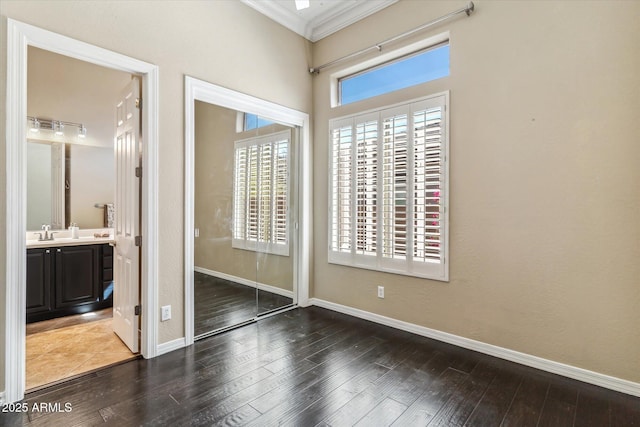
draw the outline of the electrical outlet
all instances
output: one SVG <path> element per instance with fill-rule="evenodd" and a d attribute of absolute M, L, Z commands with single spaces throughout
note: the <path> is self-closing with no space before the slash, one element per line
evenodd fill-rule
<path fill-rule="evenodd" d="M 171 319 L 171 306 L 169 305 L 165 306 L 162 306 L 161 309 L 161 321 L 166 321 Z"/>
<path fill-rule="evenodd" d="M 384 298 L 384 286 L 378 286 L 377 291 L 377 296 L 380 298 Z"/>

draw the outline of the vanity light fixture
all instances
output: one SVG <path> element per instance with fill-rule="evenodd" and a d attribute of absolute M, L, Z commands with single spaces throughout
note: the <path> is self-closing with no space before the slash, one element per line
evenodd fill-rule
<path fill-rule="evenodd" d="M 30 132 L 34 133 L 38 133 L 40 129 L 40 122 L 37 118 L 33 118 L 32 121 L 32 125 L 30 128 Z"/>
<path fill-rule="evenodd" d="M 44 136 L 53 134 L 53 136 L 57 138 L 65 136 L 65 127 L 73 127 L 77 128 L 77 138 L 86 138 L 87 134 L 87 128 L 81 123 L 68 122 L 59 120 L 38 118 L 38 117 L 27 116 L 29 131 L 34 134 L 42 133 Z"/>
<path fill-rule="evenodd" d="M 58 121 L 55 124 L 55 135 L 59 137 L 63 136 L 64 134 L 64 125 L 62 122 Z"/>

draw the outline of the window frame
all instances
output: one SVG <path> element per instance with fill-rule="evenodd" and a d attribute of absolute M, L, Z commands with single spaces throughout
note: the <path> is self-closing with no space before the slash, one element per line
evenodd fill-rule
<path fill-rule="evenodd" d="M 234 141 L 234 149 L 233 187 L 232 210 L 232 224 L 231 228 L 232 248 L 253 251 L 283 256 L 289 256 L 291 244 L 290 238 L 291 224 L 291 207 L 292 143 L 291 129 L 264 135 Z M 273 145 L 284 140 L 287 140 L 286 171 L 286 201 L 285 240 L 284 244 L 274 241 L 275 232 L 273 223 L 277 210 L 274 205 L 277 193 L 273 191 L 270 195 L 271 208 L 269 222 L 271 231 L 269 241 L 247 239 L 247 224 L 245 220 L 243 233 L 245 238 L 236 238 L 236 222 L 238 217 L 237 212 L 238 179 L 237 175 L 238 171 L 237 167 L 238 163 L 237 153 L 239 148 L 245 148 L 264 145 Z M 270 187 L 275 188 L 274 180 L 277 176 L 272 172 Z M 245 200 L 243 217 L 248 217 L 247 208 L 248 204 Z M 258 207 L 258 215 L 260 215 L 260 208 Z M 256 197 L 260 199 L 260 194 Z"/>
<path fill-rule="evenodd" d="M 328 188 L 327 243 L 328 263 L 377 271 L 449 282 L 449 158 L 450 141 L 449 132 L 449 90 L 399 103 L 393 104 L 332 119 L 329 121 L 328 138 L 329 143 L 328 156 Z M 442 127 L 441 136 L 442 151 L 440 203 L 442 208 L 440 214 L 440 227 L 441 263 L 433 263 L 383 258 L 378 247 L 376 256 L 357 254 L 353 243 L 348 253 L 332 250 L 334 231 L 334 197 L 333 178 L 334 174 L 333 141 L 332 131 L 341 127 L 351 126 L 352 132 L 356 129 L 356 123 L 361 123 L 366 119 L 378 118 L 378 129 L 381 129 L 384 118 L 389 116 L 390 112 L 408 111 L 407 120 L 411 121 L 415 111 L 430 105 L 442 106 Z M 376 197 L 382 204 L 382 178 L 381 169 L 378 168 L 377 190 Z M 382 217 L 378 215 L 376 236 L 377 242 L 383 241 L 380 236 Z M 376 145 L 381 146 L 382 135 L 378 132 Z M 350 203 L 355 206 L 357 197 L 350 196 Z M 352 172 L 357 168 L 352 163 L 349 168 Z M 377 209 L 377 214 L 383 210 L 381 205 Z M 352 144 L 356 142 L 356 136 L 353 135 Z M 350 228 L 353 233 L 358 230 Z M 406 200 L 413 199 L 409 195 Z M 355 218 L 351 224 L 355 224 Z"/>

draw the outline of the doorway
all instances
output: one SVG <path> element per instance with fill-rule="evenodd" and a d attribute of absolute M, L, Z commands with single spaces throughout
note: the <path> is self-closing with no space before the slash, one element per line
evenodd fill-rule
<path fill-rule="evenodd" d="M 27 78 L 26 59 L 29 46 L 65 55 L 94 64 L 139 75 L 142 79 L 142 91 L 145 96 L 145 108 L 142 119 L 142 132 L 145 136 L 142 166 L 146 169 L 142 181 L 142 206 L 141 227 L 146 243 L 141 250 L 141 302 L 142 312 L 140 324 L 141 344 L 141 354 L 146 358 L 157 356 L 157 313 L 153 308 L 157 306 L 157 291 L 152 284 L 157 282 L 157 190 L 158 68 L 153 65 L 26 24 L 7 18 L 7 106 L 7 219 L 6 278 L 5 367 L 6 402 L 13 402 L 24 398 L 25 370 L 26 264 L 24 259 L 26 251 L 25 173 L 26 154 L 25 150 L 27 110 Z"/>
<path fill-rule="evenodd" d="M 310 168 L 309 115 L 301 112 L 186 76 L 185 87 L 185 304 L 186 344 L 191 345 L 193 341 L 292 307 L 308 306 L 310 212 Z M 206 164 L 214 157 L 207 155 L 207 150 L 226 153 L 216 166 Z M 254 124 L 247 127 L 247 120 Z"/>
<path fill-rule="evenodd" d="M 114 136 L 116 132 L 116 107 L 120 102 L 120 92 L 138 77 L 129 73 L 104 67 L 34 47 L 29 45 L 27 55 L 27 192 L 27 273 L 26 389 L 30 390 L 118 362 L 134 358 L 138 350 L 138 342 L 130 349 L 120 343 L 114 333 L 115 325 L 113 318 L 114 296 L 119 296 L 123 288 L 114 273 L 114 239 L 116 200 L 115 196 L 116 170 Z M 41 227 L 48 227 L 51 240 L 36 240 L 42 233 Z M 94 235 L 109 236 L 97 239 Z"/>

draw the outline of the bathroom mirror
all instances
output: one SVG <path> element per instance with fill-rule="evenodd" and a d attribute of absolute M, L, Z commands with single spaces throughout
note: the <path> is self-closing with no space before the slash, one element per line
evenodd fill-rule
<path fill-rule="evenodd" d="M 253 115 L 195 100 L 194 182 L 194 335 L 201 338 L 212 332 L 252 320 L 259 315 L 293 304 L 294 251 L 291 229 L 292 207 L 295 203 L 292 178 L 293 156 L 297 135 L 296 128 L 260 118 Z"/>
<path fill-rule="evenodd" d="M 82 228 L 105 228 L 105 205 L 114 202 L 114 157 L 112 148 L 91 146 L 39 140 L 28 140 L 27 145 L 27 230 L 39 230 L 42 224 L 50 224 L 52 229 L 66 229 L 72 221 Z"/>

